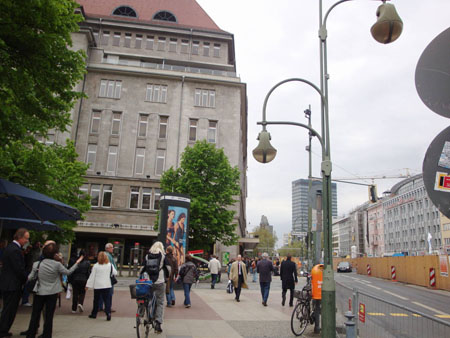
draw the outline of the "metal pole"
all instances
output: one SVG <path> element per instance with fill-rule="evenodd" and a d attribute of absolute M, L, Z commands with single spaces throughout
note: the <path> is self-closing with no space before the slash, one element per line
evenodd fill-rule
<path fill-rule="evenodd" d="M 312 227 L 312 207 L 310 202 L 308 198 L 308 229 L 307 234 L 308 232 L 306 247 L 307 245 L 307 255 L 308 267 L 309 271 L 312 267 L 311 258 L 312 253 L 311 248 L 312 235 L 311 231 Z M 311 150 L 312 143 L 312 139 L 313 135 L 309 131 L 309 143 L 308 147 L 309 157 L 309 163 L 308 186 L 308 197 L 311 193 L 312 187 L 312 148 Z M 312 129 L 311 120 L 311 105 L 305 113 L 308 120 L 308 127 Z"/>

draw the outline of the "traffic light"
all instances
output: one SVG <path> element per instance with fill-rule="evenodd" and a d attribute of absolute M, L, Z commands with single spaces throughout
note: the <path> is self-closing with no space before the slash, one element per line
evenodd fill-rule
<path fill-rule="evenodd" d="M 377 194 L 377 190 L 376 185 L 370 185 L 369 188 L 369 201 L 372 203 L 376 203 L 378 200 Z"/>

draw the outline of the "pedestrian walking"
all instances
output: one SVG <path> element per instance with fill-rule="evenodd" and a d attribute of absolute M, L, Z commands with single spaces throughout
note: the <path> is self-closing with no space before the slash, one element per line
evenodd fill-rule
<path fill-rule="evenodd" d="M 242 287 L 243 288 L 248 288 L 247 283 L 247 271 L 246 266 L 242 259 L 241 255 L 238 255 L 236 261 L 232 263 L 230 271 L 230 279 L 233 283 L 234 288 L 235 292 L 235 300 L 240 303 L 240 296 Z"/>
<path fill-rule="evenodd" d="M 117 266 L 113 256 L 113 244 L 108 242 L 105 246 L 105 252 L 108 258 L 109 262 L 113 265 L 117 272 Z M 110 293 L 109 295 L 111 306 L 111 312 L 115 312 L 116 311 L 112 309 L 112 299 L 114 291 L 114 286 L 112 285 L 110 289 Z M 102 298 L 100 296 L 99 301 L 99 311 L 104 311 L 104 303 Z"/>
<path fill-rule="evenodd" d="M 285 304 L 286 298 L 286 294 L 288 289 L 290 290 L 290 294 L 289 305 L 291 308 L 293 305 L 294 291 L 295 285 L 298 281 L 296 265 L 295 263 L 291 261 L 291 254 L 288 253 L 286 260 L 281 263 L 280 273 L 280 277 L 282 282 L 282 306 L 286 305 Z"/>
<path fill-rule="evenodd" d="M 24 258 L 22 254 L 22 248 L 29 240 L 30 236 L 28 230 L 24 228 L 19 228 L 14 235 L 14 240 L 4 250 L 2 256 L 2 269 L 0 283 L 0 288 L 3 300 L 3 305 L 0 320 L 0 337 L 8 337 L 13 335 L 9 331 L 14 321 L 22 294 L 22 288 L 27 279 L 27 277 Z"/>
<path fill-rule="evenodd" d="M 71 282 L 73 291 L 72 298 L 72 313 L 82 312 L 84 311 L 84 301 L 86 289 L 86 284 L 90 274 L 90 263 L 87 258 L 83 249 L 79 254 L 78 258 L 83 257 L 82 261 L 78 265 L 77 269 L 72 273 L 71 278 Z"/>
<path fill-rule="evenodd" d="M 258 260 L 256 257 L 252 262 L 252 282 L 256 283 L 257 281 L 257 266 Z"/>
<path fill-rule="evenodd" d="M 217 281 L 217 279 L 221 269 L 221 265 L 219 261 L 215 255 L 213 255 L 212 258 L 208 264 L 208 267 L 211 273 L 211 289 L 214 289 Z"/>
<path fill-rule="evenodd" d="M 263 252 L 262 256 L 262 260 L 259 261 L 257 265 L 257 270 L 259 274 L 260 288 L 261 289 L 262 301 L 263 306 L 267 306 L 268 297 L 269 297 L 270 286 L 272 279 L 272 272 L 274 269 L 272 262 L 268 258 L 268 254 Z"/>
<path fill-rule="evenodd" d="M 67 269 L 60 261 L 54 260 L 58 253 L 57 247 L 55 243 L 50 243 L 44 247 L 42 253 L 43 259 L 34 263 L 30 274 L 27 280 L 32 280 L 37 277 L 37 281 L 33 290 L 35 292 L 31 317 L 27 331 L 20 333 L 26 335 L 27 338 L 34 338 L 38 332 L 40 317 L 44 309 L 44 319 L 43 334 L 39 337 L 48 338 L 52 338 L 53 318 L 59 293 L 63 291 L 61 280 L 61 275 L 69 275 L 76 270 L 83 257 L 80 257 L 70 269 Z"/>
<path fill-rule="evenodd" d="M 104 251 L 99 251 L 97 258 L 97 263 L 95 263 L 86 284 L 86 288 L 90 288 L 94 289 L 93 309 L 89 317 L 95 319 L 98 312 L 99 298 L 103 298 L 105 306 L 104 310 L 108 321 L 112 320 L 111 319 L 111 307 L 110 288 L 112 287 L 111 280 L 111 275 L 117 275 L 117 271 L 114 267 L 109 261 L 108 257 Z"/>
<path fill-rule="evenodd" d="M 192 284 L 198 280 L 198 271 L 196 265 L 193 263 L 191 255 L 186 255 L 186 262 L 180 267 L 179 278 L 181 278 L 183 286 L 185 299 L 184 304 L 186 308 L 191 308 L 190 292 Z"/>
<path fill-rule="evenodd" d="M 173 247 L 169 245 L 166 249 L 166 258 L 169 263 L 171 267 L 171 271 L 170 271 L 166 286 L 166 293 L 167 307 L 171 307 L 175 305 L 175 301 L 174 286 L 178 273 L 178 268 L 177 259 L 174 257 L 173 252 Z"/>

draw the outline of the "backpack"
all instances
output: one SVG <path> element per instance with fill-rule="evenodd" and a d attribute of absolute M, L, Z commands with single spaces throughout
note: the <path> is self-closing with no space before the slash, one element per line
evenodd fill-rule
<path fill-rule="evenodd" d="M 146 271 L 149 275 L 150 280 L 154 283 L 156 282 L 159 276 L 159 271 L 161 270 L 160 266 L 162 257 L 161 253 L 155 254 L 150 253 L 146 256 L 145 269 Z"/>

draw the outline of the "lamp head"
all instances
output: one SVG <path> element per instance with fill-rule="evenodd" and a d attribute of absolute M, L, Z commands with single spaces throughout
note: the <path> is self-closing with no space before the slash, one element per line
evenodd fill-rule
<path fill-rule="evenodd" d="M 270 162 L 275 158 L 277 151 L 270 143 L 270 133 L 265 130 L 262 130 L 259 134 L 257 139 L 259 140 L 259 144 L 258 145 L 253 151 L 253 156 L 258 162 L 262 163 L 266 163 Z"/>
<path fill-rule="evenodd" d="M 376 23 L 371 27 L 371 33 L 374 39 L 379 42 L 385 44 L 391 43 L 397 39 L 400 35 L 403 27 L 403 23 L 398 14 L 396 10 L 394 5 L 385 3 L 384 3 L 378 7 L 376 14 L 378 18 Z"/>

